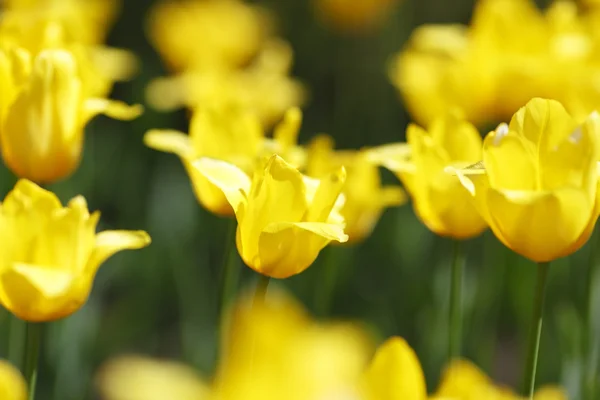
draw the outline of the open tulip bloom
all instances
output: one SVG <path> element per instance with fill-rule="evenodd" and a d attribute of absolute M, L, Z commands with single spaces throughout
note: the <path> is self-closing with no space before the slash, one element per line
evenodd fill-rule
<path fill-rule="evenodd" d="M 65 208 L 53 193 L 43 189 L 28 180 L 20 180 L 0 205 L 0 237 L 4 245 L 0 265 L 0 304 L 22 320 L 37 322 L 51 321 L 65 317 L 78 310 L 87 300 L 98 268 L 108 258 L 120 250 L 141 248 L 150 244 L 150 237 L 144 231 L 106 231 L 95 234 L 100 212 L 89 213 L 85 199 L 80 196 L 73 198 Z"/>
<path fill-rule="evenodd" d="M 322 248 L 332 241 L 345 242 L 349 238 L 344 232 L 344 222 L 339 212 L 344 200 L 340 195 L 345 179 L 345 170 L 341 168 L 320 181 L 303 176 L 300 172 L 277 155 L 272 155 L 265 164 L 257 167 L 252 178 L 235 165 L 223 161 L 207 158 L 202 158 L 191 163 L 195 169 L 223 192 L 235 213 L 238 223 L 236 244 L 240 255 L 247 265 L 261 274 L 276 278 L 285 278 L 302 272 L 313 263 Z"/>

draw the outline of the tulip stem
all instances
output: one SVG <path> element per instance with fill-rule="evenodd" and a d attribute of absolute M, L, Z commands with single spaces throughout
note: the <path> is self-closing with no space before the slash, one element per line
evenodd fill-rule
<path fill-rule="evenodd" d="M 236 291 L 238 286 L 240 270 L 237 260 L 236 253 L 236 236 L 237 222 L 235 218 L 232 218 L 229 225 L 225 245 L 225 251 L 223 255 L 223 261 L 221 281 L 221 287 L 219 303 L 219 309 L 220 323 L 222 327 L 226 318 L 226 315 L 229 304 L 236 295 Z"/>
<path fill-rule="evenodd" d="M 455 358 L 460 357 L 461 353 L 463 308 L 462 305 L 462 288 L 464 271 L 465 259 L 462 249 L 462 242 L 458 240 L 454 240 L 454 247 L 453 261 L 451 269 L 450 305 L 449 310 L 449 346 L 448 351 L 449 361 Z"/>
<path fill-rule="evenodd" d="M 8 360 L 17 368 L 21 369 L 24 355 L 25 340 L 26 326 L 24 321 L 11 314 L 9 316 Z"/>
<path fill-rule="evenodd" d="M 324 317 L 328 315 L 331 309 L 331 306 L 334 295 L 339 266 L 339 259 L 334 252 L 335 248 L 334 246 L 329 246 L 323 250 L 324 256 L 322 265 L 320 266 L 321 272 L 315 291 L 315 310 L 320 317 Z"/>
<path fill-rule="evenodd" d="M 595 232 L 596 240 L 591 247 L 585 283 L 584 302 L 584 311 L 583 315 L 584 321 L 584 356 L 587 364 L 583 376 L 581 393 L 585 394 L 582 398 L 591 400 L 596 399 L 596 385 L 599 358 L 598 357 L 600 350 L 600 340 L 595 333 L 593 310 L 594 295 L 593 288 L 598 269 L 600 253 L 598 249 L 600 238 L 600 232 Z"/>
<path fill-rule="evenodd" d="M 38 371 L 38 362 L 43 332 L 43 325 L 40 323 L 26 322 L 26 345 L 23 366 L 24 375 L 27 381 L 29 396 L 29 400 L 33 400 L 35 397 L 35 393 Z"/>
<path fill-rule="evenodd" d="M 542 328 L 542 321 L 545 298 L 546 294 L 547 280 L 550 262 L 539 262 L 537 270 L 537 277 L 535 291 L 534 305 L 531 323 L 526 366 L 524 372 L 524 385 L 523 389 L 524 393 L 529 399 L 533 399 L 535 388 L 535 383 L 537 364 Z"/>
<path fill-rule="evenodd" d="M 269 277 L 265 275 L 259 274 L 259 276 L 253 299 L 253 308 L 264 303 L 270 279 Z"/>

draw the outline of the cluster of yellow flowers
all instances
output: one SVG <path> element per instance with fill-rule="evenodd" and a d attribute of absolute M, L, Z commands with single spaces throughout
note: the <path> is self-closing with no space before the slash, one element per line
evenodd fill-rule
<path fill-rule="evenodd" d="M 398 337 L 391 337 L 374 351 L 371 340 L 358 325 L 347 323 L 320 323 L 313 321 L 299 305 L 277 292 L 271 291 L 268 301 L 257 304 L 242 300 L 234 310 L 231 323 L 231 333 L 226 339 L 216 376 L 210 383 L 198 376 L 190 367 L 170 361 L 150 359 L 133 355 L 122 356 L 105 363 L 98 376 L 98 385 L 107 400 L 162 400 L 168 398 L 183 400 L 219 399 L 224 400 L 296 400 L 319 399 L 385 400 L 516 400 L 523 399 L 507 388 L 496 385 L 475 366 L 466 360 L 457 360 L 449 364 L 435 393 L 428 398 L 424 374 L 416 354 L 404 340 Z M 536 393 L 535 400 L 566 400 L 566 396 L 558 387 L 546 386 Z"/>
<path fill-rule="evenodd" d="M 136 58 L 126 51 L 106 47 L 102 43 L 117 4 L 110 0 L 11 0 L 4 2 L 0 24 L 0 145 L 4 162 L 20 180 L 0 205 L 0 234 L 3 244 L 0 266 L 0 304 L 18 318 L 33 324 L 64 318 L 79 309 L 87 301 L 97 269 L 109 257 L 120 250 L 143 248 L 151 242 L 148 233 L 141 231 L 106 231 L 95 234 L 100 212 L 89 213 L 85 198 L 77 196 L 64 207 L 55 194 L 37 185 L 56 182 L 71 175 L 80 163 L 85 125 L 98 113 L 127 121 L 141 115 L 141 106 L 131 106 L 106 98 L 114 81 L 130 77 L 135 71 Z M 22 400 L 26 398 L 26 387 L 19 373 L 3 362 L 0 366 L 0 398 L 8 400 Z"/>
<path fill-rule="evenodd" d="M 188 0 L 175 2 L 162 0 L 151 11 L 148 23 L 148 33 L 152 43 L 175 75 L 171 77 L 158 79 L 151 83 L 147 91 L 148 102 L 158 110 L 168 110 L 187 105 L 193 112 L 209 107 L 239 106 L 254 112 L 265 127 L 269 127 L 280 118 L 289 107 L 298 106 L 304 102 L 306 95 L 303 85 L 289 75 L 293 59 L 293 51 L 288 43 L 274 35 L 273 18 L 266 10 L 239 0 Z"/>
<path fill-rule="evenodd" d="M 556 0 L 544 13 L 538 9 L 533 0 L 482 0 L 477 2 L 470 25 L 424 25 L 414 31 L 405 49 L 394 58 L 390 72 L 393 82 L 400 91 L 411 114 L 418 123 L 427 124 L 450 107 L 458 106 L 464 111 L 468 120 L 478 125 L 505 120 L 530 99 L 536 96 L 560 100 L 575 118 L 582 119 L 595 109 L 600 99 L 600 60 L 598 53 L 600 42 L 600 10 L 592 7 L 581 11 L 574 1 Z"/>

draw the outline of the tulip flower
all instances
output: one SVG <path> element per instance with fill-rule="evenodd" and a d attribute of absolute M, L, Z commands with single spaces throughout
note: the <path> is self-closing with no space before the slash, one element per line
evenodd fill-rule
<path fill-rule="evenodd" d="M 170 130 L 150 130 L 143 139 L 149 147 L 162 151 L 173 153 L 180 157 L 191 179 L 195 195 L 200 203 L 210 211 L 218 215 L 228 216 L 233 214 L 233 210 L 221 190 L 191 166 L 192 161 L 202 157 L 220 159 L 234 164 L 250 175 L 253 171 L 257 160 L 263 156 L 269 156 L 276 153 L 282 155 L 297 166 L 303 163 L 304 153 L 296 145 L 296 139 L 301 121 L 301 112 L 297 109 L 290 109 L 280 124 L 275 129 L 274 140 L 266 139 L 260 123 L 255 114 L 231 105 L 220 107 L 211 107 L 196 111 L 191 119 L 189 136 L 181 132 Z"/>
<path fill-rule="evenodd" d="M 101 368 L 97 381 L 101 392 L 107 400 L 201 400 L 208 399 L 231 400 L 292 400 L 346 398 L 359 399 L 359 380 L 367 362 L 371 348 L 369 339 L 358 327 L 348 323 L 317 323 L 308 316 L 299 304 L 274 290 L 263 304 L 252 304 L 247 297 L 242 297 L 231 312 L 231 328 L 225 340 L 213 384 L 209 386 L 192 369 L 173 362 L 154 360 L 137 356 L 125 356 L 108 362 Z"/>
<path fill-rule="evenodd" d="M 444 171 L 448 166 L 457 165 L 467 166 L 481 159 L 481 139 L 475 127 L 456 114 L 452 113 L 436 120 L 427 131 L 412 123 L 407 130 L 407 143 L 392 144 L 370 149 L 370 157 L 395 173 L 403 183 L 412 198 L 416 214 L 427 227 L 438 235 L 460 239 L 465 239 L 477 236 L 487 227 L 486 223 L 474 207 L 470 194 Z"/>
<path fill-rule="evenodd" d="M 269 31 L 269 17 L 261 9 L 239 0 L 186 0 L 175 2 L 161 1 L 153 8 L 149 18 L 148 33 L 152 43 L 170 67 L 176 71 L 193 70 L 202 70 L 237 67 L 244 65 L 256 54 Z"/>
<path fill-rule="evenodd" d="M 598 179 L 597 164 L 599 153 L 600 117 L 594 112 L 581 124 L 573 119 L 558 101 L 535 98 L 514 115 L 509 124 L 502 124 L 485 138 L 483 149 L 483 161 L 470 168 L 457 170 L 460 181 L 473 197 L 477 208 L 494 233 L 506 246 L 535 262 L 545 262 L 569 255 L 579 249 L 589 238 L 598 216 L 597 183 Z"/>
<path fill-rule="evenodd" d="M 302 272 L 312 264 L 321 250 L 332 241 L 344 242 L 349 239 L 343 230 L 344 226 L 343 219 L 338 212 L 340 195 L 345 179 L 345 170 L 341 168 L 320 181 L 303 176 L 297 169 L 284 161 L 281 157 L 274 155 L 263 165 L 259 165 L 251 178 L 240 168 L 224 161 L 207 158 L 202 158 L 192 163 L 196 171 L 221 190 L 234 211 L 238 222 L 237 235 L 237 248 L 244 262 L 254 270 L 266 276 L 277 278 L 286 278 Z"/>
<path fill-rule="evenodd" d="M 27 389 L 25 381 L 19 371 L 13 366 L 4 360 L 0 360 L 0 398 L 4 400 L 27 400 Z"/>
<path fill-rule="evenodd" d="M 86 301 L 91 289 L 96 272 L 102 263 L 113 254 L 124 249 L 139 249 L 150 244 L 150 237 L 144 231 L 106 231 L 94 234 L 100 213 L 89 214 L 85 199 L 80 196 L 73 198 L 65 208 L 53 193 L 45 190 L 27 180 L 20 180 L 6 197 L 0 208 L 0 232 L 5 248 L 0 259 L 0 303 L 13 314 L 25 321 L 40 322 L 56 320 L 67 316 L 78 310 Z"/>
<path fill-rule="evenodd" d="M 151 82 L 147 89 L 147 98 L 151 106 L 159 110 L 169 110 L 184 106 L 194 109 L 209 105 L 212 107 L 234 105 L 256 113 L 264 127 L 270 127 L 281 118 L 288 109 L 302 105 L 306 99 L 305 89 L 301 83 L 288 75 L 292 65 L 293 52 L 290 45 L 282 40 L 273 39 L 266 43 L 254 62 L 244 69 L 237 68 L 191 71 L 176 76 L 158 79 Z"/>
<path fill-rule="evenodd" d="M 6 164 L 17 176 L 29 179 L 39 183 L 51 183 L 70 175 L 79 166 L 84 138 L 84 128 L 88 121 L 98 114 L 104 114 L 115 118 L 129 120 L 141 114 L 141 106 L 130 107 L 122 103 L 101 98 L 87 98 L 82 90 L 83 83 L 75 56 L 66 50 L 46 50 L 41 52 L 32 59 L 28 53 L 20 48 L 12 51 L 0 52 L 0 84 L 5 90 L 0 103 L 0 140 L 2 155 Z"/>
<path fill-rule="evenodd" d="M 307 166 L 307 175 L 318 178 L 325 176 L 335 169 L 344 166 L 347 172 L 346 182 L 343 191 L 345 202 L 340 212 L 346 223 L 345 231 L 349 238 L 348 243 L 361 241 L 370 235 L 375 225 L 386 208 L 400 205 L 406 202 L 407 198 L 403 190 L 397 186 L 382 186 L 377 165 L 371 161 L 366 151 L 334 151 L 332 139 L 327 136 L 318 136 L 313 141 L 308 151 Z"/>

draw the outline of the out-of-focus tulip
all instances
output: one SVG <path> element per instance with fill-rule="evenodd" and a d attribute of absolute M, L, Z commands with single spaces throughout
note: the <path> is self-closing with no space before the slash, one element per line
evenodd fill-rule
<path fill-rule="evenodd" d="M 217 69 L 209 71 L 190 71 L 178 76 L 158 79 L 150 83 L 147 90 L 148 101 L 155 109 L 168 110 L 184 106 L 194 109 L 209 105 L 213 107 L 217 105 L 235 105 L 256 113 L 265 127 L 269 127 L 281 118 L 285 111 L 292 107 L 301 106 L 305 98 L 305 90 L 302 84 L 288 75 L 292 64 L 293 53 L 288 43 L 278 40 L 271 40 L 265 46 L 257 58 L 249 67 L 242 69 Z"/>
<path fill-rule="evenodd" d="M 4 400 L 27 400 L 27 389 L 25 381 L 19 371 L 13 366 L 6 361 L 0 360 L 0 397 Z"/>
<path fill-rule="evenodd" d="M 210 398 L 208 385 L 196 373 L 192 368 L 172 361 L 156 360 L 140 356 L 122 356 L 111 360 L 104 364 L 98 373 L 96 382 L 104 398 L 110 400 L 205 400 Z"/>
<path fill-rule="evenodd" d="M 349 242 L 354 242 L 362 240 L 370 235 L 385 208 L 400 205 L 406 202 L 407 198 L 403 190 L 397 186 L 382 186 L 377 165 L 369 159 L 367 152 L 363 151 L 333 151 L 333 140 L 327 136 L 317 136 L 309 147 L 307 161 L 307 175 L 317 178 L 323 177 L 342 166 L 346 169 L 347 174 L 343 192 L 345 200 L 344 204 L 340 211 L 346 223 L 345 231 L 349 238 Z"/>
<path fill-rule="evenodd" d="M 129 120 L 138 117 L 142 111 L 140 106 L 128 106 L 120 102 L 99 98 L 87 98 L 82 89 L 83 83 L 78 65 L 73 54 L 64 50 L 49 50 L 43 51 L 33 58 L 24 49 L 14 49 L 9 51 L 0 52 L 0 85 L 4 92 L 0 100 L 0 140 L 2 155 L 6 164 L 17 176 L 29 179 L 39 183 L 49 183 L 62 179 L 74 172 L 80 161 L 84 137 L 84 127 L 90 119 L 99 114 L 104 114 L 114 118 Z"/>
<path fill-rule="evenodd" d="M 239 67 L 247 63 L 259 50 L 269 31 L 270 20 L 263 10 L 239 0 L 187 0 L 174 2 L 162 2 L 155 6 L 149 17 L 149 36 L 155 47 L 170 67 L 177 71 L 214 69 Z"/>
<path fill-rule="evenodd" d="M 502 124 L 485 138 L 483 149 L 483 162 L 469 168 L 456 170 L 461 182 L 474 198 L 476 206 L 495 234 L 506 246 L 535 262 L 545 262 L 569 255 L 577 250 L 588 240 L 598 216 L 598 183 L 597 162 L 599 154 L 600 117 L 594 112 L 582 125 L 574 120 L 558 101 L 535 98 L 513 116 L 509 125 Z"/>
<path fill-rule="evenodd" d="M 456 179 L 448 174 L 445 169 L 450 166 L 467 166 L 481 159 L 482 151 L 482 139 L 474 126 L 453 112 L 436 120 L 427 131 L 415 125 L 409 125 L 407 132 L 407 143 L 386 145 L 370 150 L 371 157 L 395 173 L 403 183 L 412 198 L 416 214 L 427 227 L 438 235 L 461 239 L 473 238 L 486 229 L 486 223 L 474 207 L 470 194 L 457 184 Z"/>
<path fill-rule="evenodd" d="M 106 231 L 94 234 L 100 213 L 89 214 L 85 199 L 80 196 L 74 198 L 64 208 L 55 195 L 26 180 L 20 180 L 6 197 L 0 208 L 0 234 L 2 242 L 6 246 L 0 258 L 0 303 L 8 310 L 23 320 L 35 322 L 51 321 L 68 316 L 78 310 L 86 301 L 91 289 L 96 272 L 102 263 L 113 254 L 124 249 L 139 249 L 151 243 L 148 234 L 142 231 Z"/>
<path fill-rule="evenodd" d="M 203 158 L 193 162 L 193 167 L 208 180 L 221 190 L 234 211 L 238 222 L 237 237 L 237 248 L 242 258 L 247 265 L 261 274 L 276 278 L 286 278 L 302 272 L 312 264 L 321 250 L 332 241 L 345 242 L 349 238 L 344 232 L 344 221 L 336 210 L 345 178 L 345 171 L 343 167 L 318 181 L 302 175 L 297 169 L 284 161 L 281 157 L 273 155 L 265 165 L 259 165 L 251 178 L 235 165 L 219 160 Z"/>
<path fill-rule="evenodd" d="M 425 380 L 421 366 L 415 353 L 405 341 L 397 336 L 389 339 L 379 347 L 364 376 L 366 399 L 373 400 L 427 400 L 427 392 Z"/>
<path fill-rule="evenodd" d="M 181 132 L 170 130 L 150 130 L 143 139 L 150 148 L 173 153 L 180 157 L 190 177 L 196 197 L 200 203 L 210 211 L 218 215 L 233 215 L 233 210 L 221 190 L 191 166 L 191 161 L 204 157 L 224 160 L 237 166 L 248 174 L 253 173 L 257 160 L 264 156 L 279 154 L 296 166 L 303 163 L 304 154 L 296 145 L 296 139 L 301 121 L 301 112 L 297 109 L 289 110 L 284 119 L 275 129 L 275 139 L 265 139 L 261 125 L 255 114 L 239 107 L 229 105 L 221 107 L 207 107 L 195 112 L 191 120 L 189 136 Z"/>
<path fill-rule="evenodd" d="M 318 323 L 312 320 L 298 303 L 275 291 L 270 291 L 267 301 L 253 304 L 249 298 L 243 297 L 233 309 L 230 326 L 225 337 L 217 372 L 209 393 L 202 381 L 189 369 L 180 365 L 136 357 L 128 357 L 109 361 L 100 371 L 97 382 L 107 400 L 205 400 L 254 400 L 359 399 L 359 381 L 367 363 L 371 348 L 369 338 L 356 326 L 349 323 Z"/>
<path fill-rule="evenodd" d="M 313 0 L 315 9 L 319 17 L 329 25 L 342 32 L 348 32 L 357 33 L 369 31 L 381 25 L 390 14 L 391 10 L 400 1 L 396 0 Z"/>

